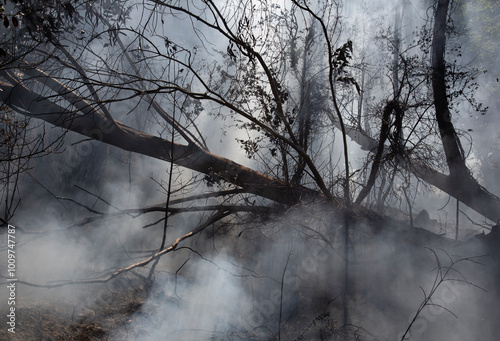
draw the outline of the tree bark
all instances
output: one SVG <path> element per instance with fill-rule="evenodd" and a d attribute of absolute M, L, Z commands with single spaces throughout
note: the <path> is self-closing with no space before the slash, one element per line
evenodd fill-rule
<path fill-rule="evenodd" d="M 456 177 L 441 173 L 425 165 L 415 163 L 411 165 L 412 172 L 420 179 L 440 189 L 458 200 L 482 215 L 494 222 L 498 220 L 500 216 L 500 198 L 488 191 L 483 187 L 473 178 L 469 178 L 464 181 L 457 184 Z"/>
<path fill-rule="evenodd" d="M 470 206 L 470 202 L 474 204 L 474 209 L 489 218 L 490 220 L 495 221 L 500 217 L 500 199 L 492 194 L 482 187 L 472 175 L 465 163 L 465 156 L 462 146 L 451 119 L 451 114 L 449 108 L 448 96 L 446 88 L 446 64 L 445 60 L 446 42 L 447 20 L 448 16 L 449 0 L 439 0 L 436 7 L 432 46 L 432 85 L 434 97 L 435 114 L 449 170 L 450 175 L 443 179 L 439 177 L 434 176 L 438 182 L 443 182 L 443 186 L 448 188 L 447 193 Z"/>
<path fill-rule="evenodd" d="M 432 52 L 432 86 L 434 97 L 435 115 L 439 130 L 447 162 L 451 176 L 457 176 L 457 181 L 462 177 L 468 177 L 469 172 L 465 164 L 465 156 L 459 139 L 452 122 L 446 87 L 446 66 L 445 59 L 446 41 L 447 23 L 449 0 L 438 0 L 435 16 L 435 22 L 433 31 Z"/>
<path fill-rule="evenodd" d="M 325 198 L 321 193 L 303 186 L 289 186 L 285 183 L 238 164 L 231 160 L 213 154 L 197 148 L 175 143 L 155 136 L 148 135 L 117 122 L 114 128 L 98 110 L 90 110 L 84 115 L 78 115 L 54 103 L 50 100 L 42 97 L 19 84 L 15 86 L 0 82 L 0 100 L 15 110 L 24 115 L 43 120 L 54 125 L 129 151 L 138 153 L 170 162 L 172 155 L 176 164 L 208 175 L 212 175 L 230 182 L 245 189 L 246 191 L 283 204 L 291 205 Z M 469 181 L 462 186 L 457 186 L 454 180 L 448 175 L 443 174 L 425 165 L 412 164 L 411 169 L 414 174 L 421 179 L 458 199 L 466 205 L 493 221 L 498 221 L 500 209 L 500 198 L 490 193 L 475 181 Z M 363 135 L 362 143 L 373 145 L 377 145 L 376 140 Z M 336 205 L 341 201 L 337 198 Z"/>
<path fill-rule="evenodd" d="M 303 186 L 289 186 L 284 182 L 280 181 L 230 160 L 213 154 L 193 145 L 183 145 L 138 131 L 117 121 L 111 122 L 97 110 L 91 110 L 83 115 L 72 112 L 68 109 L 54 103 L 49 99 L 32 92 L 21 84 L 14 86 L 0 82 L 0 100 L 23 115 L 43 120 L 51 124 L 126 150 L 170 162 L 172 160 L 176 164 L 198 172 L 224 180 L 242 188 L 249 193 L 255 194 L 282 204 L 292 205 L 302 202 L 308 202 L 325 198 L 321 193 Z"/>
<path fill-rule="evenodd" d="M 386 140 L 387 140 L 389 134 L 389 130 L 390 116 L 393 110 L 399 110 L 395 107 L 399 104 L 395 101 L 391 101 L 385 106 L 383 113 L 381 126 L 377 150 L 374 158 L 372 166 L 367 183 L 362 189 L 354 203 L 360 204 L 365 198 L 369 193 L 375 182 L 380 167 L 382 163 L 382 158 Z"/>

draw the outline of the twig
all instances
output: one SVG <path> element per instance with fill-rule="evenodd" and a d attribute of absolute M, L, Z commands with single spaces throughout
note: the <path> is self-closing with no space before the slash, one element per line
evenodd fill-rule
<path fill-rule="evenodd" d="M 230 214 L 230 211 L 219 211 L 213 215 L 203 223 L 198 226 L 192 231 L 178 238 L 168 247 L 156 253 L 143 261 L 132 264 L 127 267 L 118 269 L 106 277 L 98 279 L 88 279 L 76 280 L 60 281 L 59 283 L 51 284 L 36 284 L 26 281 L 18 280 L 17 283 L 33 287 L 48 288 L 54 288 L 69 285 L 84 284 L 105 283 L 115 278 L 121 274 L 146 265 L 158 258 L 166 254 L 176 250 L 178 245 L 184 240 L 192 237 L 202 231 L 209 226 Z"/>
<path fill-rule="evenodd" d="M 291 253 L 292 253 L 290 248 L 290 250 L 283 270 L 282 276 L 280 290 L 280 310 L 279 315 L 278 334 L 278 340 L 281 340 L 281 327 L 282 327 L 281 323 L 282 319 L 283 303 L 283 295 L 284 283 L 284 279 L 288 264 L 290 259 Z"/>
<path fill-rule="evenodd" d="M 437 253 L 433 250 L 429 248 L 427 249 L 432 252 L 437 264 L 436 271 L 436 275 L 428 295 L 422 287 L 419 287 L 424 295 L 424 300 L 422 301 L 415 314 L 401 338 L 401 341 L 405 340 L 412 327 L 426 306 L 432 306 L 441 308 L 453 315 L 454 317 L 458 318 L 457 315 L 445 307 L 439 304 L 433 303 L 432 298 L 440 286 L 447 281 L 456 281 L 465 283 L 470 286 L 476 287 L 483 290 L 484 289 L 470 282 L 458 271 L 452 268 L 457 264 L 464 261 L 468 261 L 475 262 L 473 258 L 462 258 L 456 261 L 454 261 L 450 255 L 446 251 L 442 250 L 449 259 L 451 264 L 446 267 L 442 266 Z M 448 278 L 449 273 L 452 271 L 460 275 L 461 279 L 454 279 Z"/>

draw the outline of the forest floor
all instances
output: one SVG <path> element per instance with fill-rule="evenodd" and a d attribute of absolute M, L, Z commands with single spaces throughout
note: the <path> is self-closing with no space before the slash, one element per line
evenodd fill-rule
<path fill-rule="evenodd" d="M 16 318 L 15 334 L 8 332 L 7 315 L 9 307 L 4 299 L 0 303 L 0 340 L 27 341 L 55 341 L 130 340 L 151 341 L 155 340 L 155 332 L 175 316 L 165 316 L 160 307 L 166 304 L 170 306 L 182 305 L 182 300 L 148 288 L 138 279 L 125 278 L 114 284 L 69 286 L 52 289 L 36 289 L 24 286 L 17 287 Z M 332 305 L 328 309 L 324 307 L 318 310 L 301 309 L 294 318 L 286 321 L 287 336 L 282 339 L 326 340 L 334 338 L 347 339 L 338 336 L 344 332 L 333 315 L 326 314 Z M 500 246 L 500 235 L 493 233 L 487 235 L 478 235 L 469 242 L 463 243 L 460 249 L 466 254 L 467 248 L 477 249 L 477 243 L 484 244 L 495 256 L 489 261 L 485 259 L 478 276 L 470 278 L 471 282 L 483 286 L 480 280 L 489 277 L 496 284 L 500 275 L 496 272 Z M 404 249 L 421 249 L 428 252 L 427 248 L 431 245 L 437 250 L 448 245 L 455 245 L 455 241 L 443 238 L 421 229 L 411 229 L 396 235 Z M 311 338 L 312 334 L 321 336 L 321 338 Z M 349 335 L 354 335 L 358 332 L 350 330 Z M 419 268 L 418 257 L 415 268 Z M 231 340 L 225 336 L 219 339 Z M 336 312 L 342 307 L 335 307 Z M 490 300 L 494 302 L 494 294 Z M 117 283 L 122 283 L 118 288 Z"/>
<path fill-rule="evenodd" d="M 0 341 L 98 341 L 102 340 L 117 341 L 156 341 L 155 329 L 165 323 L 168 316 L 160 316 L 160 306 L 166 303 L 172 305 L 178 304 L 179 300 L 161 294 L 155 295 L 155 304 L 148 300 L 148 290 L 143 288 L 134 290 L 109 291 L 105 295 L 97 294 L 98 300 L 91 300 L 92 303 L 81 303 L 90 301 L 84 297 L 96 296 L 92 285 L 77 289 L 80 293 L 70 298 L 65 294 L 59 298 L 49 297 L 42 297 L 39 290 L 30 290 L 24 292 L 16 308 L 16 320 L 15 333 L 9 333 L 6 314 L 2 313 L 0 322 L 3 327 L 0 331 Z M 311 311 L 305 311 L 288 322 L 290 330 L 285 333 L 284 339 L 289 339 L 290 333 L 294 335 L 293 339 L 312 340 L 320 340 L 315 336 L 321 334 L 328 338 L 334 334 L 345 333 L 342 329 L 336 330 L 338 325 L 331 320 L 328 313 L 323 313 L 317 316 Z M 269 335 L 263 339 L 255 334 L 242 334 L 224 333 L 213 339 L 224 340 L 240 339 L 259 340 L 269 339 Z M 1 311 L 8 311 L 9 307 L 3 306 Z M 169 336 L 165 334 L 165 340 L 171 340 Z M 149 292 L 150 298 L 153 293 Z"/>
<path fill-rule="evenodd" d="M 148 331 L 134 331 L 131 325 L 133 314 L 144 314 L 142 307 L 146 296 L 136 291 L 127 292 L 117 292 L 108 294 L 105 300 L 98 301 L 88 307 L 74 300 L 60 299 L 55 301 L 51 299 L 46 300 L 35 297 L 23 297 L 16 309 L 16 321 L 15 334 L 8 331 L 6 315 L 2 314 L 1 323 L 0 340 L 26 341 L 33 340 L 47 341 L 52 340 L 84 341 L 101 340 L 132 340 L 137 339 L 138 334 Z"/>

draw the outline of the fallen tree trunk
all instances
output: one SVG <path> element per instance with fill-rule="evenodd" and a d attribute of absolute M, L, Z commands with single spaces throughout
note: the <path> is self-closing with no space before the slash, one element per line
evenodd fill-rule
<path fill-rule="evenodd" d="M 195 146 L 180 144 L 141 132 L 116 121 L 111 122 L 97 110 L 90 110 L 83 115 L 71 111 L 31 91 L 21 84 L 14 86 L 0 82 L 0 100 L 16 111 L 26 116 L 40 119 L 51 124 L 126 150 L 169 162 L 173 160 L 175 164 L 231 183 L 242 188 L 248 193 L 255 194 L 282 204 L 292 205 L 302 202 L 310 202 L 325 197 L 319 192 L 303 186 L 288 186 L 285 182 L 278 180 L 239 164 L 226 158 L 218 156 Z"/>
<path fill-rule="evenodd" d="M 310 202 L 325 197 L 319 192 L 303 186 L 289 186 L 284 182 L 273 178 L 227 159 L 193 146 L 178 144 L 155 136 L 149 135 L 117 122 L 108 122 L 107 118 L 96 110 L 90 110 L 83 116 L 70 111 L 35 93 L 20 84 L 14 86 L 4 83 L 0 83 L 0 100 L 21 114 L 31 117 L 40 119 L 54 125 L 129 151 L 171 162 L 172 155 L 175 163 L 179 165 L 229 182 L 244 189 L 249 193 L 255 194 L 282 204 L 292 205 L 302 202 Z M 451 195 L 494 222 L 499 219 L 500 205 L 500 199 L 469 178 L 458 180 L 450 175 L 443 174 L 425 165 L 412 164 L 411 169 L 417 177 Z M 341 206 L 339 198 L 333 205 Z M 370 138 L 363 135 L 363 142 Z M 376 145 L 376 139 L 371 139 L 372 143 Z M 457 181 L 461 181 L 461 186 L 457 186 Z"/>
<path fill-rule="evenodd" d="M 59 84 L 53 82 L 49 87 L 70 104 L 68 108 L 60 106 L 51 98 L 44 97 L 28 88 L 8 72 L 4 72 L 3 76 L 9 83 L 0 82 L 0 100 L 4 103 L 23 115 L 40 119 L 52 124 L 123 149 L 167 161 L 174 161 L 177 165 L 185 167 L 218 179 L 222 179 L 242 188 L 249 193 L 255 194 L 276 202 L 289 205 L 327 198 L 322 192 L 298 185 L 291 185 L 209 152 L 192 144 L 183 145 L 141 132 L 125 125 L 102 113 L 77 94 Z M 449 194 L 492 221 L 497 221 L 500 217 L 500 199 L 482 187 L 467 169 L 458 137 L 451 121 L 446 92 L 444 51 L 446 22 L 449 0 L 440 0 L 436 10 L 432 57 L 433 69 L 432 79 L 437 120 L 451 175 L 443 174 L 425 165 L 412 163 L 409 168 L 417 177 Z M 359 144 L 364 150 L 370 150 L 379 143 L 354 127 L 347 127 L 346 134 Z M 53 80 L 50 76 L 44 77 L 40 74 L 35 79 L 44 85 Z M 333 198 L 334 205 L 342 207 L 340 198 Z"/>

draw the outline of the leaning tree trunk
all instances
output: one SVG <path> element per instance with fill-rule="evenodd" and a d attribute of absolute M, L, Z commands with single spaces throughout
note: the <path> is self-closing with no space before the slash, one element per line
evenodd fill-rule
<path fill-rule="evenodd" d="M 127 126 L 115 120 L 111 122 L 107 117 L 80 98 L 75 97 L 72 104 L 78 112 L 72 112 L 30 90 L 20 83 L 14 86 L 0 82 L 0 100 L 23 115 L 43 120 L 51 124 L 118 147 L 125 150 L 167 161 L 172 161 L 176 164 L 216 178 L 224 180 L 242 188 L 247 192 L 258 195 L 276 202 L 291 205 L 301 202 L 308 202 L 324 197 L 320 192 L 301 186 L 295 186 L 291 187 L 284 182 L 280 181 L 230 160 L 213 154 L 193 145 L 184 145 L 144 133 Z"/>
<path fill-rule="evenodd" d="M 226 159 L 210 153 L 193 145 L 183 145 L 144 133 L 121 124 L 93 107 L 78 95 L 65 89 L 57 91 L 57 84 L 48 85 L 65 100 L 70 103 L 70 109 L 58 105 L 54 97 L 47 98 L 26 88 L 21 81 L 6 77 L 8 83 L 0 82 L 0 101 L 26 116 L 38 118 L 55 125 L 126 150 L 168 161 L 172 160 L 177 164 L 202 173 L 222 179 L 241 187 L 249 192 L 280 203 L 289 204 L 313 200 L 323 196 L 320 192 L 301 186 L 292 186 Z M 450 171 L 449 175 L 442 174 L 425 165 L 414 164 L 410 166 L 416 176 L 453 196 L 465 204 L 493 221 L 497 221 L 500 216 L 500 199 L 483 188 L 471 175 L 466 166 L 459 139 L 451 121 L 446 91 L 444 54 L 446 43 L 446 23 L 449 0 L 439 0 L 435 15 L 435 24 L 432 48 L 432 59 L 433 67 L 432 82 L 435 99 L 436 118 Z M 379 144 L 361 132 L 356 127 L 342 126 L 344 133 L 363 146 L 368 151 Z M 44 85 L 52 79 L 49 77 L 37 77 Z M 343 201 L 334 197 L 334 204 Z M 340 124 L 334 120 L 334 124 Z"/>
<path fill-rule="evenodd" d="M 432 85 L 435 102 L 435 114 L 449 170 L 449 175 L 439 172 L 424 164 L 412 163 L 409 168 L 415 176 L 445 192 L 492 221 L 496 222 L 500 217 L 500 198 L 490 192 L 479 184 L 467 168 L 461 144 L 451 119 L 448 97 L 446 90 L 446 70 L 445 57 L 447 19 L 449 4 L 449 0 L 439 0 L 437 6 L 435 14 L 435 25 L 433 30 L 432 53 Z M 352 140 L 357 143 L 365 150 L 371 150 L 379 145 L 378 141 L 368 136 L 355 127 L 350 127 L 348 131 Z M 358 198 L 363 199 L 364 195 Z M 356 201 L 360 203 L 361 199 Z"/>
<path fill-rule="evenodd" d="M 500 199 L 492 194 L 482 187 L 472 175 L 466 165 L 464 152 L 457 133 L 451 120 L 451 115 L 449 107 L 448 96 L 446 88 L 446 66 L 445 57 L 447 24 L 448 12 L 450 0 L 439 0 L 436 7 L 432 46 L 432 86 L 434 97 L 435 114 L 450 174 L 446 178 L 441 180 L 443 186 L 447 188 L 446 192 L 470 206 L 490 219 L 496 222 L 500 217 Z"/>
<path fill-rule="evenodd" d="M 460 177 L 467 176 L 469 172 L 465 164 L 465 156 L 458 136 L 451 120 L 451 114 L 449 108 L 448 96 L 446 88 L 446 65 L 445 61 L 446 39 L 447 23 L 449 0 L 439 0 L 437 6 L 435 14 L 435 23 L 433 32 L 432 51 L 432 86 L 434 98 L 435 115 L 439 130 L 447 162 L 451 176 L 457 176 L 457 181 Z"/>

